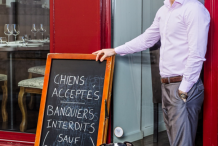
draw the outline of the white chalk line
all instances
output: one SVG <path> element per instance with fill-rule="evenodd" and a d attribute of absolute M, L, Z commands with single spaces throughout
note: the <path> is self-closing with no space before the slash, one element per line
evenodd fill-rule
<path fill-rule="evenodd" d="M 90 138 L 92 142 L 93 146 L 95 146 L 93 141 L 91 137 Z"/>
<path fill-rule="evenodd" d="M 43 146 L 47 146 L 48 145 L 44 145 L 46 139 L 49 132 L 50 131 L 48 131 L 45 137 L 43 142 Z"/>
<path fill-rule="evenodd" d="M 78 104 L 84 104 L 86 103 L 76 102 L 67 102 L 61 101 L 61 103 L 65 103 Z"/>

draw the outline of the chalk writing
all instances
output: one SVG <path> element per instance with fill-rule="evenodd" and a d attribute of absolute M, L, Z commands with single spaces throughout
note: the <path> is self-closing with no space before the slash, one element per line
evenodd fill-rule
<path fill-rule="evenodd" d="M 86 61 L 82 63 L 78 61 L 74 63 L 75 60 L 68 61 L 64 60 L 54 60 L 52 63 L 54 64 L 51 69 L 51 73 L 50 77 L 46 103 L 43 123 L 42 134 L 41 136 L 43 140 L 39 145 L 44 146 L 95 146 L 97 141 L 100 112 L 102 100 L 102 96 L 106 63 L 99 64 L 94 61 Z M 72 67 L 66 67 L 61 64 L 70 64 Z M 89 69 L 86 65 L 90 65 Z M 98 69 L 96 72 L 96 68 Z"/>

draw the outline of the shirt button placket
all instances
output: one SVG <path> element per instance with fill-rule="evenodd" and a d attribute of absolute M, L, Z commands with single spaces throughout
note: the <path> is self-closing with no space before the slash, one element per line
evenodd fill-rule
<path fill-rule="evenodd" d="M 166 19 L 164 26 L 163 37 L 163 49 L 161 57 L 160 55 L 161 68 L 160 66 L 161 70 L 160 70 L 162 73 L 163 69 L 163 64 L 162 66 L 163 62 L 163 57 L 166 46 L 165 47 L 166 43 L 166 31 L 168 23 L 170 17 L 172 12 L 172 8 L 169 8 L 168 11 Z"/>

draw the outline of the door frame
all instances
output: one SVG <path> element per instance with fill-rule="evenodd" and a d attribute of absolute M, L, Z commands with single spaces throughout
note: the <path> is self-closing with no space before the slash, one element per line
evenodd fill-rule
<path fill-rule="evenodd" d="M 205 0 L 205 6 L 208 10 L 210 12 L 211 18 L 210 29 L 209 33 L 208 46 L 206 57 L 207 60 L 204 64 L 204 81 L 205 91 L 203 117 L 203 145 L 206 146 L 214 146 L 218 144 L 217 141 L 218 137 L 217 132 L 218 134 L 218 92 L 217 94 L 218 88 L 218 58 L 217 60 L 218 52 L 218 40 L 217 42 L 218 36 L 218 28 L 217 30 L 218 24 L 218 1 L 216 0 Z"/>

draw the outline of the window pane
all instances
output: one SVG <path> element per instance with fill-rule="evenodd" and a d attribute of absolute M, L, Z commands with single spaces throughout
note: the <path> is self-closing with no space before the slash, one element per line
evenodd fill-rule
<path fill-rule="evenodd" d="M 2 87 L 0 90 L 1 112 L 0 117 L 0 130 L 25 132 L 30 133 L 35 133 L 36 129 L 42 89 L 44 72 L 45 68 L 47 53 L 49 53 L 50 40 L 49 19 L 49 0 L 1 0 L 0 3 L 0 70 L 0 83 Z"/>

